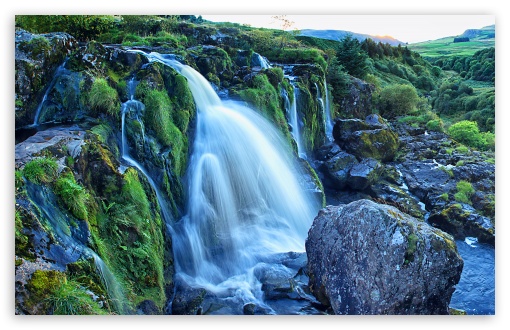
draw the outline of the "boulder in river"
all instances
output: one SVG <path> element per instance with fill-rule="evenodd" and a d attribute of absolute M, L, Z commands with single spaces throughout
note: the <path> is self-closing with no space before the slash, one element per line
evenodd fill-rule
<path fill-rule="evenodd" d="M 306 244 L 310 288 L 315 297 L 323 304 L 332 308 L 335 314 L 448 314 L 448 306 L 456 285 L 459 281 L 463 267 L 463 261 L 459 254 L 453 237 L 446 233 L 406 214 L 391 206 L 378 204 L 368 200 L 359 200 L 346 205 L 329 206 L 319 212 L 309 232 Z"/>

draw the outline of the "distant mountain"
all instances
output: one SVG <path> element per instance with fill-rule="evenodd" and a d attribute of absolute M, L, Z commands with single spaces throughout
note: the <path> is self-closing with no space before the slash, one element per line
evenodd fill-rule
<path fill-rule="evenodd" d="M 339 41 L 348 35 L 350 35 L 354 38 L 358 39 L 360 42 L 368 38 L 370 38 L 376 42 L 388 43 L 393 46 L 397 46 L 400 44 L 404 45 L 407 44 L 394 38 L 390 36 L 373 36 L 365 34 L 356 33 L 348 31 L 340 30 L 322 30 L 304 29 L 300 31 L 300 36 L 306 36 L 319 38 L 324 39 Z"/>
<path fill-rule="evenodd" d="M 458 36 L 453 36 L 417 43 L 409 44 L 408 48 L 419 53 L 423 56 L 428 57 L 441 57 L 455 55 L 472 55 L 479 50 L 491 47 L 495 47 L 495 24 L 478 29 L 468 29 Z"/>

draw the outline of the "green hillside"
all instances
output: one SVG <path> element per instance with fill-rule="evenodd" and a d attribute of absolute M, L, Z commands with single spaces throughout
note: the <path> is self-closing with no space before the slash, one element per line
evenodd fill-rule
<path fill-rule="evenodd" d="M 437 57 L 455 55 L 464 55 L 469 56 L 480 50 L 491 47 L 495 47 L 495 24 L 481 29 L 467 29 L 462 35 L 446 37 L 440 39 L 417 43 L 409 44 L 408 48 L 419 53 L 423 56 L 432 58 Z M 460 37 L 470 38 L 468 42 L 454 42 L 454 39 Z"/>

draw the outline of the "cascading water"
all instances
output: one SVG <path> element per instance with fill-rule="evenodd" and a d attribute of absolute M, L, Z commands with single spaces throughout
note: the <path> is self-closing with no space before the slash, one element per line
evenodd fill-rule
<path fill-rule="evenodd" d="M 331 141 L 333 141 L 332 130 L 333 132 L 333 125 L 331 115 L 331 108 L 329 98 L 328 85 L 326 79 L 324 79 L 325 97 L 325 101 L 326 127 L 326 137 Z"/>
<path fill-rule="evenodd" d="M 267 59 L 262 56 L 261 55 L 257 53 L 258 61 L 260 64 L 261 69 L 267 69 L 271 68 L 271 66 Z"/>
<path fill-rule="evenodd" d="M 175 225 L 173 241 L 177 275 L 184 279 L 189 285 L 203 287 L 216 294 L 231 295 L 231 299 L 238 299 L 242 303 L 256 301 L 262 304 L 261 284 L 253 278 L 253 269 L 260 262 L 275 254 L 291 251 L 305 252 L 304 245 L 308 230 L 320 206 L 312 195 L 307 195 L 296 178 L 300 171 L 286 143 L 275 128 L 262 116 L 238 102 L 222 101 L 205 78 L 193 69 L 175 60 L 172 56 L 152 53 L 145 54 L 150 61 L 156 61 L 172 67 L 187 78 L 197 109 L 197 127 L 189 169 L 189 196 L 187 214 Z"/>
<path fill-rule="evenodd" d="M 327 99 L 326 105 L 321 95 L 321 93 L 319 87 L 317 83 L 315 83 L 315 87 L 317 91 L 317 95 L 316 97 L 323 113 L 324 123 L 324 128 L 326 136 L 331 142 L 332 140 L 332 128 L 330 116 L 329 101 L 328 97 L 327 96 L 327 91 L 326 94 L 326 101 Z"/>
<path fill-rule="evenodd" d="M 298 153 L 299 157 L 306 159 L 306 154 L 303 148 L 302 143 L 301 131 L 297 109 L 298 90 L 295 86 L 293 81 L 294 77 L 286 76 L 289 80 L 293 88 L 293 100 L 291 103 L 286 91 L 284 89 L 285 104 L 286 110 L 288 114 L 289 118 L 289 123 L 291 127 L 291 133 L 297 145 Z"/>
<path fill-rule="evenodd" d="M 127 141 L 127 136 L 125 127 L 126 121 L 126 116 L 128 115 L 133 119 L 139 121 L 141 128 L 143 141 L 145 141 L 145 136 L 143 122 L 140 117 L 143 113 L 145 109 L 144 104 L 139 101 L 134 99 L 134 95 L 136 86 L 136 82 L 133 77 L 128 83 L 129 100 L 121 105 L 121 156 L 123 160 L 140 171 L 146 178 L 156 195 L 161 211 L 164 220 L 168 227 L 173 222 L 173 217 L 170 215 L 168 206 L 160 191 L 160 190 L 145 168 L 138 162 L 129 155 L 129 147 Z"/>
<path fill-rule="evenodd" d="M 62 64 L 58 67 L 44 94 L 42 101 L 40 102 L 36 111 L 33 124 L 29 126 L 31 127 L 35 127 L 39 125 L 39 119 L 41 112 L 42 109 L 46 101 L 48 95 L 54 86 L 58 78 L 63 74 L 70 71 L 65 69 L 65 66 L 67 62 L 67 57 Z"/>
<path fill-rule="evenodd" d="M 38 186 L 27 181 L 27 194 L 32 201 L 41 211 L 44 218 L 48 221 L 61 245 L 65 249 L 73 249 L 70 253 L 74 257 L 66 262 L 74 262 L 82 255 L 88 258 L 92 257 L 97 270 L 101 277 L 105 286 L 110 302 L 118 313 L 128 315 L 129 311 L 124 291 L 111 271 L 101 258 L 91 249 L 86 246 L 86 238 L 80 239 L 79 235 L 73 233 L 68 224 L 68 216 L 63 213 L 57 206 L 57 202 L 55 196 L 45 187 Z M 70 259 L 62 256 L 58 258 L 63 260 Z"/>

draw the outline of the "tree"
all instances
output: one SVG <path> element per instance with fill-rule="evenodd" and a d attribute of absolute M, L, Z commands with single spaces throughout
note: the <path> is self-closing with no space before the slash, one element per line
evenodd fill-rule
<path fill-rule="evenodd" d="M 291 28 L 294 24 L 296 22 L 290 21 L 292 20 L 287 19 L 286 15 L 274 15 L 276 16 L 272 16 L 272 18 L 280 23 L 282 32 L 281 36 L 280 49 L 283 49 L 285 44 L 286 39 L 288 35 L 287 30 Z"/>
<path fill-rule="evenodd" d="M 351 36 L 352 35 L 347 35 L 340 43 L 337 53 L 337 57 L 341 65 L 346 69 L 348 73 L 356 77 L 363 79 L 367 72 L 367 65 L 366 61 L 369 55 L 363 50 L 359 41 Z"/>
<path fill-rule="evenodd" d="M 379 97 L 379 111 L 382 116 L 389 118 L 406 114 L 415 109 L 419 101 L 419 97 L 415 89 L 412 85 L 402 84 L 393 84 L 385 87 L 381 90 Z"/>

